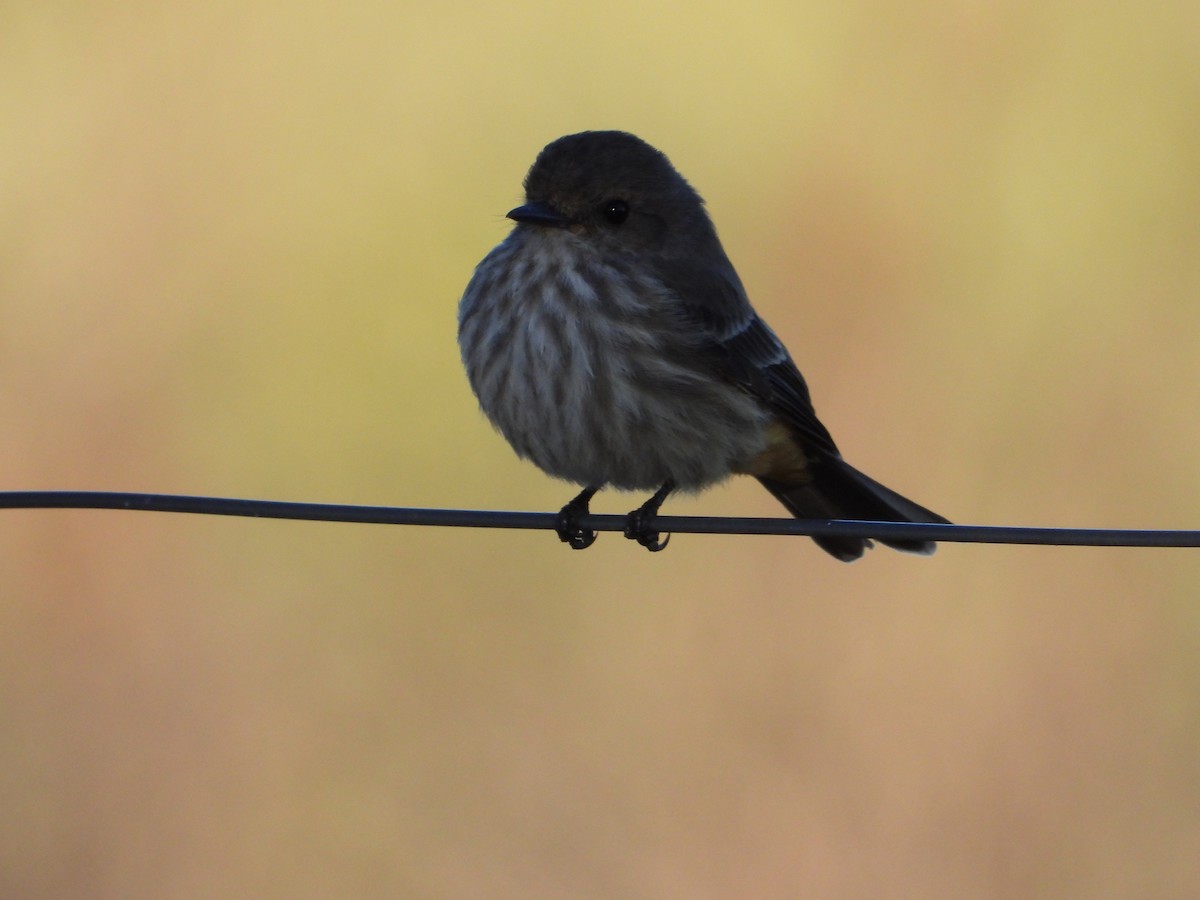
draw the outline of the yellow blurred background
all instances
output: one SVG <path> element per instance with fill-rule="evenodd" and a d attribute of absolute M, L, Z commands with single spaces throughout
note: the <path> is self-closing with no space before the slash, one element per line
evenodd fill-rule
<path fill-rule="evenodd" d="M 557 509 L 574 491 L 517 460 L 478 412 L 457 359 L 455 305 L 475 263 L 506 233 L 525 170 L 548 140 L 589 127 L 629 129 L 664 150 L 703 195 L 758 309 L 789 344 L 848 460 L 959 523 L 1195 528 L 1200 524 L 1200 227 L 1200 6 L 1181 3 L 649 3 L 74 4 L 12 0 L 0 17 L 0 489 L 134 490 L 417 506 Z M 680 536 L 654 556 L 609 533 L 586 553 L 570 553 L 549 533 L 316 524 L 97 511 L 0 511 L 0 895 L 6 898 L 411 897 L 1186 897 L 1200 893 L 1200 552 L 946 545 L 928 561 L 878 549 L 853 567 L 834 563 L 805 538 Z M 751 479 L 667 503 L 669 514 L 783 514 Z M 606 494 L 595 510 L 624 513 L 642 498 Z"/>

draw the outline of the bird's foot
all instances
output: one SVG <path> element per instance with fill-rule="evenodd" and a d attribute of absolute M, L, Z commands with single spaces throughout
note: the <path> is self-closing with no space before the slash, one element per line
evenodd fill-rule
<path fill-rule="evenodd" d="M 667 496 L 674 488 L 674 483 L 669 481 L 644 504 L 628 514 L 624 531 L 625 537 L 635 541 L 652 552 L 661 551 L 669 544 L 670 534 L 660 541 L 660 533 L 652 527 L 661 505 Z"/>
<path fill-rule="evenodd" d="M 662 551 L 669 544 L 670 534 L 660 540 L 660 532 L 651 529 L 650 524 L 656 515 L 654 511 L 647 512 L 644 507 L 640 507 L 628 514 L 624 531 L 625 537 L 635 541 L 652 552 Z"/>
<path fill-rule="evenodd" d="M 577 519 L 590 513 L 589 506 L 590 500 L 600 488 L 588 487 L 563 507 L 556 518 L 555 529 L 561 541 L 568 543 L 572 549 L 581 550 L 590 547 L 596 539 L 596 533 L 577 524 Z"/>

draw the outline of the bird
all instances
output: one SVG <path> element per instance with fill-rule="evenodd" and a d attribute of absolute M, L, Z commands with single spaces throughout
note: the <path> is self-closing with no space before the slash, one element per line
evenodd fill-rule
<path fill-rule="evenodd" d="M 458 341 L 468 380 L 484 414 L 518 454 L 550 475 L 583 487 L 555 518 L 558 536 L 576 550 L 591 546 L 596 534 L 579 524 L 595 494 L 604 487 L 655 493 L 626 517 L 625 536 L 656 552 L 667 545 L 653 525 L 661 504 L 674 491 L 697 492 L 738 473 L 756 478 L 795 518 L 949 524 L 948 520 L 875 481 L 846 462 L 815 411 L 808 386 L 781 340 L 755 311 L 699 195 L 662 152 L 629 132 L 586 131 L 553 140 L 539 152 L 524 181 L 524 202 L 506 214 L 516 225 L 477 266 L 458 304 Z M 848 562 L 860 558 L 873 541 L 868 537 L 817 534 L 812 540 L 835 558 Z M 921 538 L 879 538 L 883 545 L 928 556 L 937 545 Z"/>

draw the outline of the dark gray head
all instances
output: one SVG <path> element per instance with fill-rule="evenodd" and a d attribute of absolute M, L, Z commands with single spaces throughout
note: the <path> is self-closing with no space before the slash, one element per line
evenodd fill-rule
<path fill-rule="evenodd" d="M 708 251 L 717 240 L 700 196 L 675 169 L 664 154 L 630 133 L 615 131 L 588 131 L 559 138 L 542 150 L 525 178 L 526 203 L 507 215 L 518 222 L 537 227 L 566 228 L 580 236 L 615 248 L 651 250 L 668 254 Z"/>

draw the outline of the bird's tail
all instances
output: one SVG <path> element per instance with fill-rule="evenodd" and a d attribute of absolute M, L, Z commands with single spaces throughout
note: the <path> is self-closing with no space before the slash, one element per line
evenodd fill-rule
<path fill-rule="evenodd" d="M 811 480 L 801 484 L 788 484 L 762 476 L 760 481 L 796 518 L 869 520 L 876 521 L 951 524 L 947 519 L 913 502 L 875 481 L 837 457 L 830 457 L 810 464 Z M 858 559 L 871 544 L 868 538 L 815 536 L 814 541 L 823 549 L 840 560 L 848 562 Z M 936 548 L 934 541 L 880 539 L 883 544 L 902 551 L 926 555 L 932 554 Z"/>

